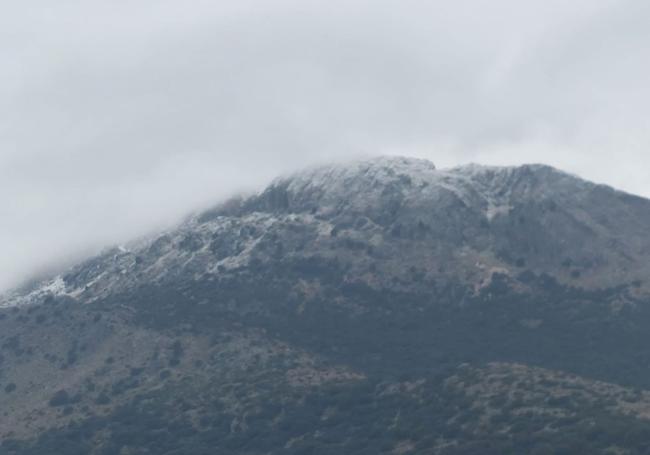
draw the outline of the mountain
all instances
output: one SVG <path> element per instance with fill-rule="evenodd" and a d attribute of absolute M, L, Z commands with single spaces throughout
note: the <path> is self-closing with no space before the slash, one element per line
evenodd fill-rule
<path fill-rule="evenodd" d="M 107 251 L 46 282 L 0 297 L 0 454 L 522 454 L 650 454 L 650 234 L 650 201 L 540 165 L 502 168 L 472 165 L 440 170 L 426 160 L 386 157 L 315 168 L 278 179 L 257 195 L 233 199 L 189 218 L 174 230 Z"/>

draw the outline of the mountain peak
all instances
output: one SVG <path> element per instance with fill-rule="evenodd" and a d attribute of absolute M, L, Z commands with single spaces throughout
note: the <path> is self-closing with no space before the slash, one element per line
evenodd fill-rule
<path fill-rule="evenodd" d="M 596 286 L 603 280 L 619 280 L 633 269 L 646 270 L 639 245 L 647 245 L 645 230 L 650 226 L 650 201 L 628 195 L 603 185 L 598 185 L 544 164 L 530 164 L 506 167 L 471 164 L 441 170 L 428 160 L 392 156 L 316 167 L 277 179 L 262 192 L 237 204 L 235 211 L 218 209 L 202 215 L 201 220 L 209 220 L 220 215 L 266 214 L 270 216 L 301 215 L 325 221 L 337 231 L 354 226 L 373 226 L 380 232 L 410 239 L 425 237 L 437 248 L 475 250 L 477 258 L 488 251 L 506 261 L 532 264 L 537 271 L 557 272 L 561 263 L 579 264 L 579 270 L 559 269 L 561 275 L 582 276 L 582 284 Z M 616 263 L 616 277 L 608 276 Z"/>
<path fill-rule="evenodd" d="M 88 292 L 96 296 L 105 296 L 119 289 L 138 286 L 140 282 L 157 282 L 190 273 L 194 276 L 211 276 L 221 270 L 245 268 L 254 260 L 263 262 L 281 253 L 290 244 L 299 251 L 344 257 L 324 248 L 334 248 L 342 238 L 351 245 L 372 252 L 349 260 L 362 270 L 377 257 L 383 257 L 386 270 L 375 273 L 375 279 L 393 279 L 397 270 L 416 266 L 429 269 L 432 263 L 444 262 L 445 275 L 462 274 L 470 283 L 494 267 L 507 270 L 517 264 L 525 264 L 536 273 L 548 273 L 589 288 L 641 277 L 649 269 L 646 257 L 650 252 L 646 231 L 650 228 L 650 202 L 590 183 L 546 165 L 501 167 L 472 164 L 439 170 L 430 161 L 404 157 L 380 157 L 367 160 L 320 166 L 277 179 L 258 195 L 233 201 L 193 217 L 177 228 L 124 250 L 117 250 L 90 260 L 59 280 L 48 281 L 36 292 L 12 301 L 38 301 L 43 295 L 62 294 L 74 297 Z M 287 239 L 278 247 L 277 239 L 283 236 Z M 440 275 L 431 269 L 432 276 Z"/>
<path fill-rule="evenodd" d="M 249 211 L 274 211 L 317 214 L 329 216 L 335 213 L 363 213 L 371 218 L 384 218 L 386 206 L 389 210 L 410 205 L 424 209 L 432 204 L 439 205 L 441 199 L 450 203 L 452 199 L 464 206 L 488 212 L 491 205 L 508 205 L 513 197 L 548 197 L 553 193 L 574 194 L 594 186 L 578 178 L 545 165 L 538 164 L 504 167 L 470 164 L 447 169 L 438 169 L 432 162 L 422 159 L 388 156 L 316 167 L 276 179 L 259 195 L 248 200 L 244 207 Z"/>
<path fill-rule="evenodd" d="M 325 191 L 351 193 L 367 191 L 383 186 L 394 184 L 408 184 L 414 181 L 419 183 L 431 180 L 436 174 L 436 167 L 430 160 L 392 156 L 382 156 L 374 158 L 314 167 L 293 174 L 287 177 L 278 178 L 271 184 L 271 188 L 284 187 L 292 193 L 308 192 L 318 189 Z"/>

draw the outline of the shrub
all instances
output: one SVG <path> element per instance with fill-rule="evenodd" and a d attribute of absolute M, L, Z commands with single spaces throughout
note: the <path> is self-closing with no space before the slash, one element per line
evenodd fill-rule
<path fill-rule="evenodd" d="M 49 405 L 52 407 L 64 406 L 70 403 L 71 401 L 70 395 L 64 390 L 58 390 L 49 401 Z"/>
<path fill-rule="evenodd" d="M 104 405 L 109 404 L 111 400 L 109 396 L 105 393 L 102 393 L 96 398 L 95 403 L 99 405 Z"/>

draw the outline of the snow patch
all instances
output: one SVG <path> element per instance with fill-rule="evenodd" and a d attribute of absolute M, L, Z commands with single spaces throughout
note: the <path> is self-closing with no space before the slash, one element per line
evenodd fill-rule
<path fill-rule="evenodd" d="M 67 295 L 65 282 L 61 276 L 58 276 L 53 279 L 45 282 L 38 288 L 26 294 L 21 295 L 14 293 L 0 299 L 0 307 L 6 307 L 19 306 L 34 303 L 41 301 L 46 297 L 50 296 L 54 297 L 63 295 Z"/>

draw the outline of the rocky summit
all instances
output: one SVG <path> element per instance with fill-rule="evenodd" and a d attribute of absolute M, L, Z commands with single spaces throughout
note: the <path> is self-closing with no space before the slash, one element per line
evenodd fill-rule
<path fill-rule="evenodd" d="M 239 454 L 650 454 L 650 201 L 539 164 L 514 167 L 464 166 L 442 170 L 425 160 L 387 157 L 319 167 L 277 179 L 258 195 L 235 198 L 192 216 L 173 230 L 106 251 L 52 278 L 0 297 L 0 454 L 178 455 Z"/>

